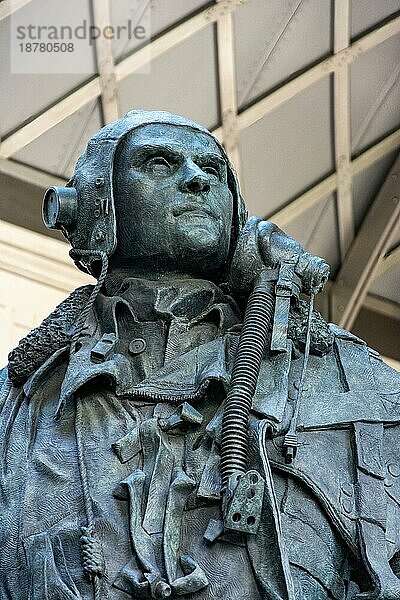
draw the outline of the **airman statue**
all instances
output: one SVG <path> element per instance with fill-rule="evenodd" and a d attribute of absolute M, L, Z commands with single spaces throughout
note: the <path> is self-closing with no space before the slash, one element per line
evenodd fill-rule
<path fill-rule="evenodd" d="M 313 307 L 314 296 L 322 289 L 329 273 L 328 266 L 271 223 L 254 217 L 248 220 L 235 172 L 221 144 L 207 129 L 187 119 L 164 112 L 132 111 L 92 136 L 66 187 L 51 187 L 44 196 L 43 215 L 46 226 L 60 229 L 72 246 L 70 254 L 77 267 L 95 277 L 97 283 L 78 288 L 10 352 L 8 365 L 0 373 L 1 486 L 0 501 L 0 598 L 6 600 L 113 600 L 179 598 L 190 600 L 309 600 L 400 600 L 400 378 L 363 340 L 327 322 Z"/>

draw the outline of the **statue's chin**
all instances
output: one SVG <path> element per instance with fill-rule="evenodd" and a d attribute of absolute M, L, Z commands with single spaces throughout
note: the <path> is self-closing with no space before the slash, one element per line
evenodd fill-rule
<path fill-rule="evenodd" d="M 203 278 L 213 278 L 222 270 L 228 254 L 229 244 L 229 237 L 221 222 L 215 219 L 185 215 L 171 222 L 167 219 L 163 227 L 158 230 L 159 235 L 145 236 L 138 239 L 134 237 L 127 239 L 120 238 L 118 248 L 112 259 L 112 268 L 120 268 L 134 272 L 140 272 L 151 278 L 155 274 L 166 274 L 170 272 L 183 273 L 199 276 Z"/>
<path fill-rule="evenodd" d="M 200 225 L 196 227 L 191 226 L 190 228 L 181 228 L 178 234 L 178 238 L 183 248 L 187 247 L 194 250 L 203 250 L 203 252 L 212 251 L 218 246 L 220 238 L 220 232 L 216 227 L 204 226 Z"/>
<path fill-rule="evenodd" d="M 219 265 L 223 263 L 226 258 L 228 242 L 222 234 L 217 222 L 200 222 L 196 223 L 194 220 L 186 226 L 181 223 L 177 231 L 175 248 L 175 252 L 184 262 L 188 267 L 188 263 L 192 263 L 195 270 L 205 271 L 210 270 L 214 272 L 218 269 Z"/>

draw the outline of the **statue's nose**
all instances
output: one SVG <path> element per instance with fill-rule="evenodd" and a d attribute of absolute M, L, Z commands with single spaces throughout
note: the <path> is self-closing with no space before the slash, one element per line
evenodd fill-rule
<path fill-rule="evenodd" d="M 206 173 L 201 170 L 197 165 L 193 164 L 192 166 L 187 166 L 184 176 L 181 183 L 181 189 L 186 192 L 194 194 L 206 193 L 206 192 L 210 191 L 210 184 L 209 179 Z"/>

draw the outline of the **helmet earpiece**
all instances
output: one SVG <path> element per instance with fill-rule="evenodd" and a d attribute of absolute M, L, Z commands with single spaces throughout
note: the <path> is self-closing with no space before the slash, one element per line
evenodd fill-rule
<path fill-rule="evenodd" d="M 45 226 L 50 229 L 69 229 L 75 226 L 77 218 L 77 209 L 78 199 L 77 190 L 73 187 L 65 187 L 51 186 L 46 191 L 43 198 L 43 202 L 42 213 Z"/>

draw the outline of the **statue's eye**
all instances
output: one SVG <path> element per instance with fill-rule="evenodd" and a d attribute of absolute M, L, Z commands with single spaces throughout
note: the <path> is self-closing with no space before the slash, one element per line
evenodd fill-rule
<path fill-rule="evenodd" d="M 162 156 L 154 156 L 146 161 L 145 165 L 146 169 L 157 175 L 167 175 L 171 173 L 172 169 L 170 164 L 167 159 Z"/>
<path fill-rule="evenodd" d="M 218 168 L 215 167 L 211 165 L 206 165 L 202 167 L 202 169 L 203 171 L 219 179 L 220 179 L 220 174 Z"/>

